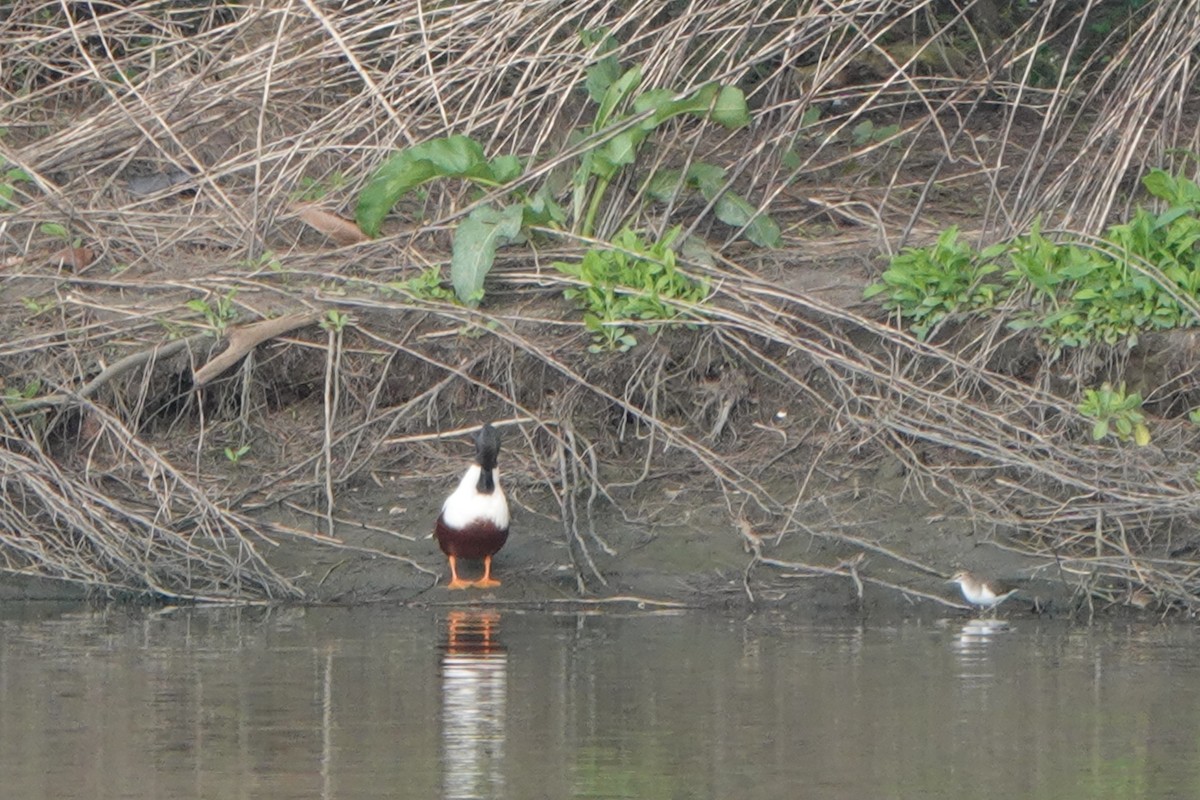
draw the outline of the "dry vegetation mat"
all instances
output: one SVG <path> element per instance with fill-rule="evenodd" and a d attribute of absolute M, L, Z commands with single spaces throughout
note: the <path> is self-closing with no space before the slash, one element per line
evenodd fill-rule
<path fill-rule="evenodd" d="M 1097 597 L 1151 597 L 1159 607 L 1193 609 L 1200 599 L 1196 425 L 1195 342 L 1188 331 L 1062 349 L 1008 323 L 1024 301 L 1014 295 L 981 322 L 947 318 L 918 335 L 861 293 L 890 257 L 954 224 L 981 246 L 1030 229 L 1092 237 L 1145 200 L 1137 180 L 1157 166 L 1180 174 L 1195 151 L 1200 2 L 644 2 L 159 2 L 54 4 L 17 0 L 0 8 L 0 378 L 6 401 L 0 419 L 0 569 L 124 593 L 236 601 L 311 597 L 302 576 L 280 572 L 278 552 L 300 546 L 352 549 L 339 532 L 341 494 L 387 473 L 448 478 L 459 467 L 431 435 L 487 419 L 515 420 L 505 453 L 508 482 L 550 491 L 583 590 L 603 587 L 593 513 L 666 476 L 688 475 L 725 499 L 732 535 L 770 566 L 773 546 L 814 532 L 802 523 L 842 490 L 834 476 L 893 457 L 906 470 L 905 495 L 962 510 L 977 525 Z M 1145 398 L 1134 442 L 1094 436 L 1098 418 L 1079 409 L 1085 388 L 1129 378 Z M 847 555 L 869 548 L 872 559 L 824 569 L 856 579 L 901 554 L 845 537 Z M 283 525 L 271 511 L 285 506 L 308 513 L 312 526 Z M 1137 356 L 1154 367 L 1126 376 Z"/>

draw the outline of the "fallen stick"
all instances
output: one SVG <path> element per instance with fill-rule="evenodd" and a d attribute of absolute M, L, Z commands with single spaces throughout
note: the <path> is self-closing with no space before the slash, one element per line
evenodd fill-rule
<path fill-rule="evenodd" d="M 227 333 L 228 347 L 195 372 L 193 376 L 193 387 L 198 388 L 214 379 L 239 361 L 259 344 L 273 338 L 316 322 L 320 317 L 319 312 L 312 311 L 287 315 L 231 328 Z"/>
<path fill-rule="evenodd" d="M 212 338 L 211 333 L 201 333 L 177 340 L 129 355 L 111 364 L 81 388 L 77 393 L 58 393 L 22 400 L 0 403 L 0 411 L 14 415 L 34 410 L 63 406 L 73 401 L 90 398 L 104 385 L 123 373 L 157 360 L 170 357 L 182 350 Z"/>

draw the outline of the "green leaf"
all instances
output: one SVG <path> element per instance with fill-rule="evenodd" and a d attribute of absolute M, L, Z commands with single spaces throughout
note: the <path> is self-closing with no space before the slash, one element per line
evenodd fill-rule
<path fill-rule="evenodd" d="M 593 124 L 593 130 L 598 131 L 608 126 L 609 119 L 616 107 L 631 93 L 635 90 L 642 80 L 642 72 L 640 66 L 633 66 L 608 86 L 601 99 Z"/>
<path fill-rule="evenodd" d="M 1155 197 L 1171 202 L 1176 199 L 1177 191 L 1175 178 L 1167 172 L 1157 168 L 1150 171 L 1142 180 L 1144 186 Z"/>
<path fill-rule="evenodd" d="M 1109 429 L 1108 424 L 1106 420 L 1099 420 L 1093 425 L 1092 436 L 1094 441 L 1099 441 L 1107 436 Z"/>
<path fill-rule="evenodd" d="M 661 88 L 644 91 L 635 98 L 632 106 L 635 113 L 639 114 L 652 109 L 659 112 L 671 106 L 675 101 L 675 93 L 668 89 Z"/>
<path fill-rule="evenodd" d="M 676 99 L 673 91 L 661 89 L 648 91 L 641 94 L 634 102 L 634 110 L 639 113 L 652 109 L 656 112 L 643 124 L 648 128 L 653 128 L 669 118 L 683 114 L 692 114 L 702 118 L 708 115 L 719 90 L 718 84 L 710 83 L 689 95 Z"/>
<path fill-rule="evenodd" d="M 710 200 L 724 187 L 726 172 L 723 168 L 703 162 L 696 162 L 690 166 L 687 175 L 688 181 L 700 189 L 706 200 Z"/>
<path fill-rule="evenodd" d="M 990 261 L 1004 254 L 1011 248 L 1011 244 L 1007 242 L 1002 242 L 989 246 L 980 252 L 980 259 L 983 261 Z"/>
<path fill-rule="evenodd" d="M 637 148 L 641 140 L 640 131 L 630 130 L 616 135 L 606 143 L 601 160 L 611 164 L 614 172 L 620 167 L 635 162 Z"/>
<path fill-rule="evenodd" d="M 872 121 L 868 119 L 861 122 L 854 127 L 851 132 L 853 140 L 856 145 L 861 145 L 869 142 L 874 132 L 874 125 Z"/>
<path fill-rule="evenodd" d="M 753 243 L 762 247 L 775 248 L 781 244 L 781 231 L 777 223 L 766 213 L 758 213 L 758 209 L 740 196 L 730 191 L 727 191 L 717 199 L 714 209 L 716 215 L 722 222 L 735 227 L 745 226 L 744 235 Z"/>
<path fill-rule="evenodd" d="M 57 238 L 68 238 L 68 232 L 64 225 L 57 223 L 44 223 L 39 226 L 39 230 L 45 235 Z"/>
<path fill-rule="evenodd" d="M 524 203 L 523 226 L 545 226 L 549 225 L 560 226 L 566 223 L 566 212 L 556 201 L 548 186 L 544 185 Z"/>
<path fill-rule="evenodd" d="M 489 206 L 478 206 L 459 226 L 454 237 L 451 265 L 451 282 L 460 301 L 469 305 L 477 305 L 483 294 L 484 279 L 494 263 L 495 253 L 499 246 L 509 243 L 520 234 L 524 204 L 513 204 L 500 212 Z"/>
<path fill-rule="evenodd" d="M 520 177 L 523 172 L 523 167 L 519 158 L 514 155 L 503 155 L 492 159 L 488 164 L 492 182 L 499 184 L 505 184 L 513 181 Z"/>
<path fill-rule="evenodd" d="M 875 283 L 868 286 L 864 289 L 863 296 L 865 299 L 869 299 L 889 289 L 889 285 L 885 283 Z"/>
<path fill-rule="evenodd" d="M 736 129 L 749 124 L 750 118 L 745 96 L 741 89 L 733 86 L 724 86 L 720 89 L 710 116 L 712 120 L 729 129 Z"/>
<path fill-rule="evenodd" d="M 645 192 L 652 198 L 661 202 L 667 202 L 684 188 L 684 178 L 682 172 L 677 169 L 663 169 L 655 172 L 647 183 Z"/>
<path fill-rule="evenodd" d="M 620 76 L 620 68 L 618 60 L 615 56 L 610 55 L 600 59 L 596 64 L 587 69 L 585 81 L 585 87 L 590 98 L 595 102 L 600 103 L 611 84 Z"/>
<path fill-rule="evenodd" d="M 1151 439 L 1148 427 L 1145 424 L 1139 423 L 1134 426 L 1134 441 L 1137 446 L 1145 446 L 1149 444 Z"/>
<path fill-rule="evenodd" d="M 493 174 L 480 145 L 469 137 L 456 135 L 450 137 L 431 140 L 400 151 L 394 155 L 377 170 L 360 195 L 355 216 L 361 230 L 371 236 L 377 236 L 383 219 L 405 193 L 431 179 L 439 177 L 461 177 L 492 180 Z M 499 161 L 506 170 L 511 166 L 502 157 Z"/>

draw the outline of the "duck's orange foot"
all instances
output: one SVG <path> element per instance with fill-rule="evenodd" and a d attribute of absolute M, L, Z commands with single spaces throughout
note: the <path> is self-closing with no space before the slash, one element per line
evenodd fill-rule
<path fill-rule="evenodd" d="M 486 577 L 475 581 L 473 585 L 477 588 L 491 588 L 500 586 L 501 582 L 493 578 Z"/>
<path fill-rule="evenodd" d="M 469 588 L 473 586 L 474 582 L 462 580 L 457 573 L 457 560 L 455 556 L 449 556 L 448 559 L 452 579 L 446 588 L 453 590 Z"/>

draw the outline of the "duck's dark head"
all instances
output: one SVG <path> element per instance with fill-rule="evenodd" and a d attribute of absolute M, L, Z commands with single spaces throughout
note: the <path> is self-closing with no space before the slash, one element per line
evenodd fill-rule
<path fill-rule="evenodd" d="M 483 425 L 475 436 L 476 450 L 476 461 L 485 473 L 496 469 L 498 456 L 500 449 L 501 439 L 497 430 L 490 423 Z"/>

